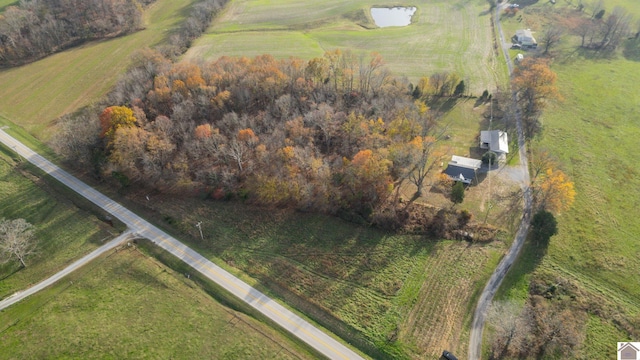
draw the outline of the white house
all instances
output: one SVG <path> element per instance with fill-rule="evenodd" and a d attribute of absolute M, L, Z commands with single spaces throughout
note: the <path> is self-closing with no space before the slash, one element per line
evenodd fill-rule
<path fill-rule="evenodd" d="M 528 47 L 533 48 L 537 47 L 537 42 L 535 38 L 534 38 L 530 29 L 522 29 L 516 31 L 516 36 L 515 34 L 516 41 L 524 47 Z"/>
<path fill-rule="evenodd" d="M 492 130 L 490 131 L 481 131 L 480 136 L 480 148 L 489 150 L 495 153 L 500 158 L 504 158 L 509 151 L 508 144 L 508 136 L 506 132 L 499 130 Z"/>

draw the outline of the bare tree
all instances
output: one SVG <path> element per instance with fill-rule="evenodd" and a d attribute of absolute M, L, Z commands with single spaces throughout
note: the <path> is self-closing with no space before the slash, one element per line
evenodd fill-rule
<path fill-rule="evenodd" d="M 599 48 L 614 51 L 624 37 L 630 33 L 632 17 L 623 7 L 615 7 L 613 11 L 602 24 L 601 33 L 601 37 L 602 39 Z"/>
<path fill-rule="evenodd" d="M 34 230 L 32 225 L 23 219 L 7 220 L 3 219 L 0 220 L 0 263 L 6 263 L 15 257 L 20 262 L 23 267 L 26 267 L 25 258 L 35 252 L 36 242 L 34 236 Z"/>
<path fill-rule="evenodd" d="M 558 26 L 552 25 L 547 27 L 542 36 L 541 42 L 544 48 L 543 54 L 547 54 L 551 49 L 559 43 L 563 34 L 563 29 Z"/>
<path fill-rule="evenodd" d="M 526 323 L 521 317 L 523 310 L 523 306 L 512 300 L 494 301 L 489 310 L 487 316 L 487 322 L 493 327 L 494 331 L 492 335 L 491 350 L 491 358 L 502 359 L 508 354 L 517 352 L 524 345 L 523 340 L 523 335 L 529 332 L 530 330 Z"/>

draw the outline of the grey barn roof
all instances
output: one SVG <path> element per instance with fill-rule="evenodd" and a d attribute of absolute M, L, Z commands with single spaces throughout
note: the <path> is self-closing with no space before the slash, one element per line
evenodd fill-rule
<path fill-rule="evenodd" d="M 460 181 L 464 183 L 469 184 L 475 179 L 476 174 L 475 169 L 450 163 L 446 169 L 445 169 L 444 173 L 448 175 L 452 180 L 456 181 Z"/>

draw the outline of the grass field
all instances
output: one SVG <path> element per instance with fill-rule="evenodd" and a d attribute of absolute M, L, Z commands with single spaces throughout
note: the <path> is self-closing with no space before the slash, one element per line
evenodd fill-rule
<path fill-rule="evenodd" d="M 19 2 L 16 0 L 0 0 L 0 12 L 4 11 L 5 8 L 9 6 L 17 4 Z"/>
<path fill-rule="evenodd" d="M 23 218 L 35 226 L 38 241 L 37 254 L 27 259 L 27 268 L 21 270 L 15 261 L 0 266 L 0 299 L 5 297 L 32 284 L 36 283 L 60 270 L 74 260 L 87 253 L 113 237 L 119 230 L 108 225 L 100 219 L 100 213 L 93 207 L 64 192 L 43 174 L 29 166 L 12 152 L 0 145 L 0 218 L 12 219 Z"/>
<path fill-rule="evenodd" d="M 441 71 L 454 71 L 462 76 L 471 92 L 479 95 L 485 89 L 493 89 L 504 82 L 506 75 L 494 57 L 490 16 L 487 11 L 488 7 L 486 0 L 472 0 L 455 2 L 432 0 L 421 0 L 410 4 L 419 8 L 412 18 L 413 24 L 407 27 L 377 28 L 370 16 L 369 7 L 382 4 L 368 0 L 362 0 L 345 2 L 337 0 L 305 1 L 281 0 L 277 1 L 257 0 L 233 0 L 224 12 L 186 54 L 185 59 L 213 59 L 223 55 L 234 56 L 252 56 L 268 53 L 280 58 L 292 56 L 307 58 L 322 56 L 325 51 L 337 48 L 350 49 L 355 52 L 367 54 L 374 51 L 381 54 L 396 76 L 405 76 L 415 83 L 420 77 Z"/>
<path fill-rule="evenodd" d="M 2 358 L 156 358 L 189 359 L 199 358 L 218 359 L 309 359 L 317 357 L 273 329 L 244 314 L 219 304 L 192 281 L 132 247 L 128 247 L 100 258 L 51 287 L 5 310 L 0 313 L 0 350 Z"/>
<path fill-rule="evenodd" d="M 10 69 L 0 70 L 0 114 L 27 129 L 38 137 L 45 140 L 51 136 L 50 126 L 52 121 L 62 115 L 99 100 L 113 85 L 119 76 L 128 66 L 130 55 L 137 49 L 154 46 L 167 37 L 170 32 L 184 18 L 185 10 L 195 0 L 158 0 L 145 13 L 146 29 L 126 36 L 97 42 L 88 43 L 48 57 L 30 64 Z"/>
<path fill-rule="evenodd" d="M 480 291 L 504 249 L 501 243 L 484 246 L 471 246 L 463 242 L 436 242 L 415 236 L 392 235 L 366 227 L 357 226 L 331 217 L 252 208 L 242 204 L 211 202 L 204 203 L 196 199 L 178 199 L 157 195 L 150 197 L 155 210 L 137 208 L 159 222 L 191 235 L 191 242 L 200 252 L 236 272 L 241 271 L 257 281 L 255 286 L 287 303 L 375 358 L 420 358 L 437 355 L 443 347 L 466 353 L 466 340 L 473 299 Z M 193 224 L 201 220 L 205 241 L 199 241 L 199 234 Z"/>
<path fill-rule="evenodd" d="M 640 318 L 640 283 L 636 280 L 640 272 L 639 251 L 640 218 L 636 200 L 640 198 L 640 177 L 635 156 L 639 149 L 640 121 L 637 116 L 640 111 L 637 95 L 640 91 L 640 64 L 637 60 L 629 60 L 620 54 L 614 58 L 595 59 L 592 53 L 576 51 L 577 39 L 565 37 L 563 45 L 554 52 L 553 70 L 558 74 L 558 86 L 565 101 L 552 104 L 543 116 L 545 129 L 543 140 L 533 145 L 549 150 L 556 157 L 575 183 L 577 194 L 575 203 L 571 209 L 559 216 L 559 234 L 552 238 L 547 254 L 543 259 L 524 256 L 513 270 L 499 296 L 523 300 L 527 295 L 529 280 L 533 277 L 566 279 L 577 285 L 590 298 L 606 308 L 616 309 L 616 317 L 632 320 Z M 586 337 L 584 351 L 586 358 L 602 358 L 616 356 L 610 344 L 625 340 L 626 336 L 610 318 L 590 316 L 585 329 Z M 636 16 L 640 16 L 640 6 L 637 2 L 623 1 L 610 1 L 605 4 L 608 12 L 617 4 L 625 7 Z M 524 11 L 524 22 L 539 23 L 533 16 L 529 19 Z"/>

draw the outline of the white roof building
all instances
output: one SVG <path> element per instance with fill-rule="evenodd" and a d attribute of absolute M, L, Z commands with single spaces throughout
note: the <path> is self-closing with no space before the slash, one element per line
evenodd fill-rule
<path fill-rule="evenodd" d="M 482 160 L 480 160 L 459 156 L 453 155 L 451 160 L 448 164 L 453 164 L 464 167 L 470 168 L 476 170 L 482 167 Z"/>
<path fill-rule="evenodd" d="M 481 131 L 480 136 L 480 148 L 484 149 L 488 149 L 494 152 L 498 155 L 509 153 L 508 144 L 508 136 L 506 132 L 498 130 L 492 130 L 490 131 Z"/>
<path fill-rule="evenodd" d="M 522 46 L 529 47 L 535 47 L 537 46 L 537 42 L 535 38 L 534 38 L 530 29 L 522 29 L 516 31 L 516 39 Z"/>

